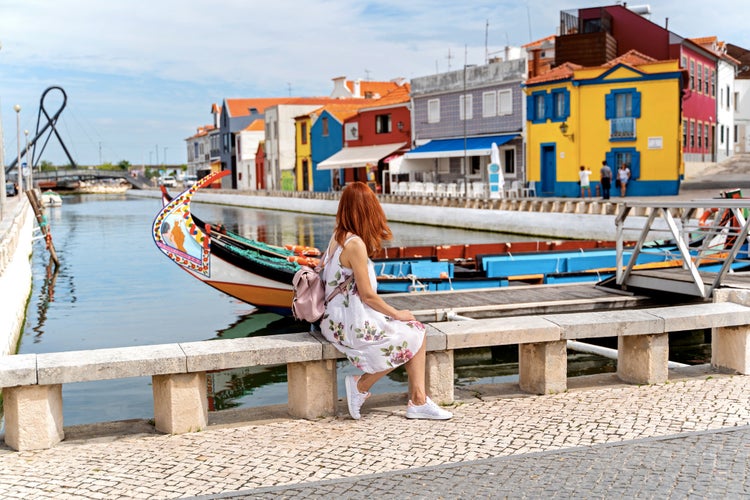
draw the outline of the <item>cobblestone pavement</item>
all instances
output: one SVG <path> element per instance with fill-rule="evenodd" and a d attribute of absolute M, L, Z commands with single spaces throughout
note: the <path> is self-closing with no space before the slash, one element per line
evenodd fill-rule
<path fill-rule="evenodd" d="M 176 498 L 234 493 L 246 496 L 319 496 L 333 496 L 363 496 L 374 487 L 380 495 L 421 497 L 421 484 L 441 484 L 442 497 L 523 495 L 520 484 L 530 488 L 529 496 L 618 496 L 620 492 L 650 496 L 645 486 L 653 484 L 665 489 L 666 496 L 683 496 L 682 480 L 669 479 L 676 474 L 689 480 L 693 492 L 725 491 L 727 495 L 745 491 L 739 487 L 748 483 L 748 431 L 744 426 L 750 425 L 750 378 L 711 373 L 705 366 L 675 374 L 669 383 L 649 386 L 630 386 L 599 378 L 596 384 L 584 385 L 572 378 L 569 392 L 544 396 L 529 396 L 495 386 L 461 398 L 451 422 L 405 420 L 404 407 L 391 399 L 368 402 L 359 421 L 344 417 L 308 421 L 283 418 L 212 427 L 202 432 L 181 435 L 133 434 L 113 439 L 69 440 L 49 450 L 16 452 L 0 447 L 0 498 Z M 498 479 L 488 484 L 471 479 L 490 476 Z M 734 428 L 736 432 L 693 433 Z M 286 487 L 292 490 L 266 490 L 272 487 Z M 567 480 L 556 482 L 558 472 Z"/>

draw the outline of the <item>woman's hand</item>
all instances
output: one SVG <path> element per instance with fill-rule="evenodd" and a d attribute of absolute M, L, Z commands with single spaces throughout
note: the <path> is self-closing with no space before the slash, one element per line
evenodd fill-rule
<path fill-rule="evenodd" d="M 395 315 L 393 317 L 398 320 L 403 321 L 416 321 L 416 319 L 412 312 L 409 310 L 397 310 Z"/>

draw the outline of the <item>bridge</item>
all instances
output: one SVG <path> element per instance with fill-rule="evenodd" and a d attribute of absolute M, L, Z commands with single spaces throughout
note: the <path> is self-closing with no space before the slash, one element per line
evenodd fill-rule
<path fill-rule="evenodd" d="M 131 184 L 135 189 L 146 189 L 153 188 L 154 184 L 147 178 L 141 174 L 136 175 L 131 171 L 99 169 L 92 168 L 82 169 L 58 169 L 57 170 L 34 173 L 33 179 L 40 189 L 75 189 L 80 181 L 119 180 L 125 181 Z"/>

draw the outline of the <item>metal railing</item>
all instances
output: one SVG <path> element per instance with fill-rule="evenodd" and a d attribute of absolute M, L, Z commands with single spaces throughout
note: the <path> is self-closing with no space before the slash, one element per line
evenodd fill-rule
<path fill-rule="evenodd" d="M 750 199 L 740 198 L 723 198 L 692 201 L 626 202 L 621 206 L 615 221 L 617 233 L 617 261 L 616 284 L 624 288 L 631 287 L 677 293 L 708 298 L 729 274 L 745 267 L 750 268 L 750 256 L 748 252 L 748 214 L 750 207 Z M 647 270 L 637 269 L 638 256 L 656 251 L 667 254 L 667 263 Z M 640 235 L 628 261 L 624 262 L 625 249 L 624 234 L 636 230 Z"/>

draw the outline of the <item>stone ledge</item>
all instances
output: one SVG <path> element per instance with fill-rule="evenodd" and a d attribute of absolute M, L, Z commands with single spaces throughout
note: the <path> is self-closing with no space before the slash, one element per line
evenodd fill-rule
<path fill-rule="evenodd" d="M 683 331 L 696 329 L 722 327 L 750 324 L 750 308 L 733 302 L 717 302 L 713 303 L 703 303 L 680 306 L 654 308 L 645 310 L 645 312 L 663 319 L 665 332 Z"/>
<path fill-rule="evenodd" d="M 37 354 L 24 354 L 20 355 L 10 355 L 0 357 L 0 388 L 29 385 L 35 385 L 37 382 Z"/>
<path fill-rule="evenodd" d="M 664 320 L 642 310 L 610 310 L 579 313 L 542 315 L 543 318 L 560 326 L 561 330 L 561 338 L 568 340 L 586 338 L 608 337 L 665 333 Z"/>
<path fill-rule="evenodd" d="M 518 316 L 514 317 L 497 318 L 469 321 L 444 322 L 433 325 L 446 336 L 447 344 L 447 349 L 456 349 L 503 345 L 521 344 L 556 341 L 561 339 L 561 330 L 559 326 L 538 316 Z"/>
<path fill-rule="evenodd" d="M 64 352 L 37 354 L 37 384 L 44 385 L 144 376 L 186 373 L 186 363 L 185 354 L 178 344 L 163 344 L 161 345 L 152 345 Z"/>
<path fill-rule="evenodd" d="M 320 341 L 307 333 L 296 333 L 222 340 L 216 341 L 201 341 L 178 344 L 185 353 L 188 372 L 197 372 L 254 366 L 260 366 L 319 360 L 323 358 L 323 347 Z"/>

